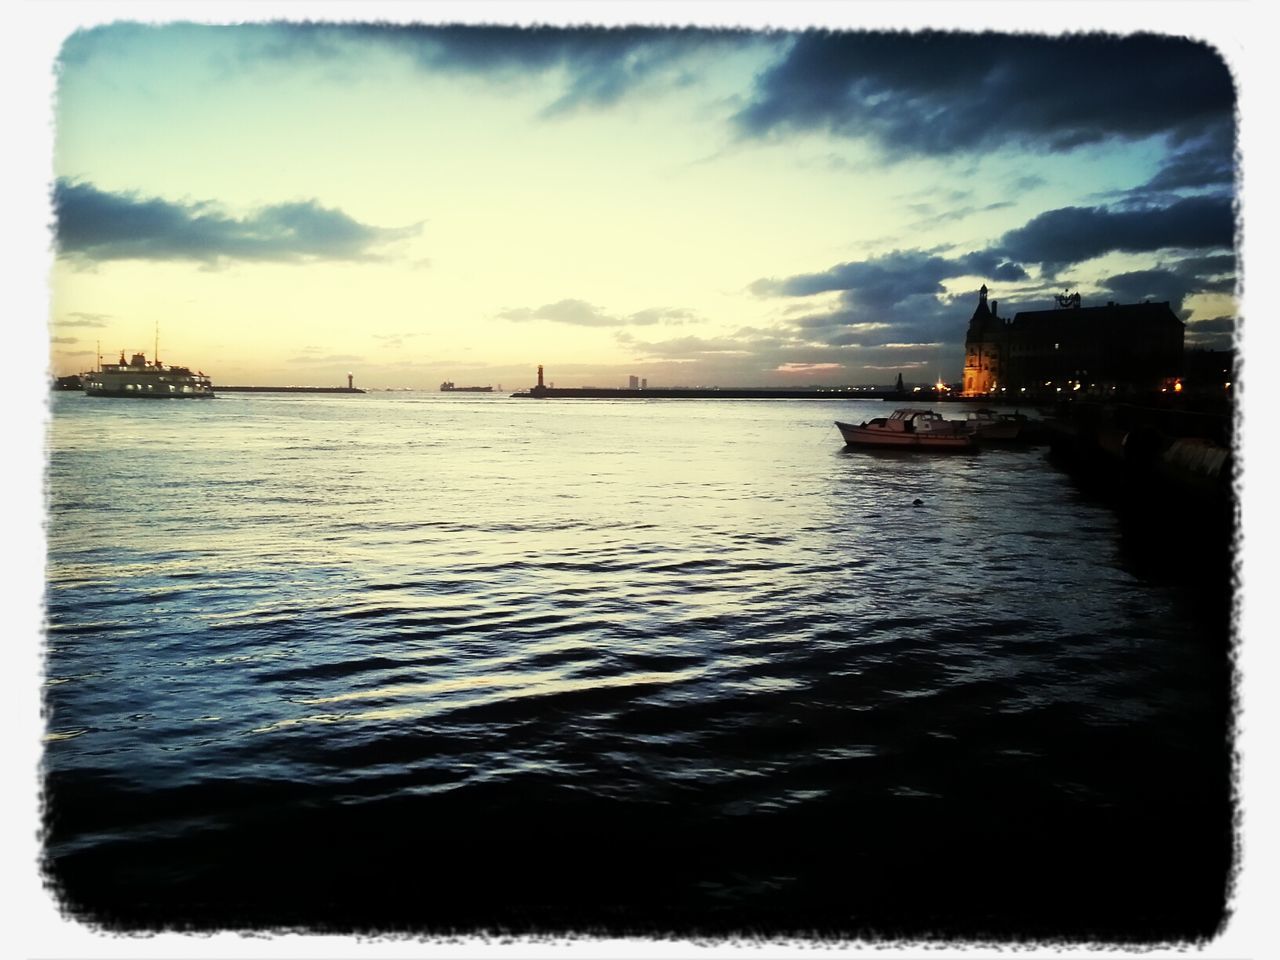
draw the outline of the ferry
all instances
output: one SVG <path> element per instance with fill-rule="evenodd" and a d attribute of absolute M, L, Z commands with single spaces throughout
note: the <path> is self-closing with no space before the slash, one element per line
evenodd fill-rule
<path fill-rule="evenodd" d="M 101 364 L 99 369 L 83 375 L 85 394 L 91 396 L 152 398 L 214 398 L 211 379 L 200 371 L 193 372 L 187 367 L 162 364 L 159 360 L 147 361 L 145 354 L 135 353 L 127 363 L 123 351 L 116 364 Z"/>

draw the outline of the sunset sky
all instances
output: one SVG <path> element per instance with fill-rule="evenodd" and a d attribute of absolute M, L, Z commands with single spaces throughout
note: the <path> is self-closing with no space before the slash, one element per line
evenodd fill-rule
<path fill-rule="evenodd" d="M 115 19 L 68 33 L 56 63 L 53 176 L 56 256 L 50 280 L 51 368 L 60 375 L 92 367 L 98 341 L 108 362 L 121 350 L 150 350 L 158 323 L 161 359 L 202 368 L 218 383 L 334 384 L 353 372 L 358 386 L 435 388 L 440 381 L 528 387 L 540 362 L 557 386 L 619 386 L 633 373 L 655 386 L 886 383 L 959 379 L 965 326 L 984 282 L 1004 314 L 1051 306 L 1053 294 L 1078 289 L 1085 304 L 1165 299 L 1187 322 L 1188 345 L 1229 346 L 1237 310 L 1234 199 L 1235 83 L 1221 53 L 1201 41 L 1156 37 L 718 30 L 518 28 L 349 23 L 160 24 Z"/>

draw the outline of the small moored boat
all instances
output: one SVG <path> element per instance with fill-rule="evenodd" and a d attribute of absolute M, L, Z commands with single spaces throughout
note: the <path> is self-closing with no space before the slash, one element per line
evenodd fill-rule
<path fill-rule="evenodd" d="M 857 425 L 835 421 L 847 445 L 947 450 L 972 450 L 975 446 L 975 438 L 963 422 L 947 420 L 934 411 L 904 408 L 894 411 L 890 416 L 875 418 Z"/>
<path fill-rule="evenodd" d="M 1018 413 L 999 413 L 986 407 L 966 413 L 965 428 L 979 440 L 996 441 L 1014 441 L 1018 440 L 1027 420 L 1026 416 Z"/>

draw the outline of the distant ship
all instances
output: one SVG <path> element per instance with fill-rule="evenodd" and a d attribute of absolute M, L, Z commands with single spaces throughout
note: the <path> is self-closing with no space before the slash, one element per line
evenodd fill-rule
<path fill-rule="evenodd" d="M 85 394 L 92 396 L 154 398 L 214 398 L 210 377 L 200 372 L 193 372 L 187 367 L 161 364 L 158 360 L 148 362 L 144 354 L 136 352 L 127 363 L 122 351 L 117 364 L 102 364 L 100 369 L 83 375 Z"/>
<path fill-rule="evenodd" d="M 459 387 L 450 381 L 441 382 L 440 389 L 441 392 L 461 392 L 492 393 L 494 388 L 491 386 L 473 386 Z"/>

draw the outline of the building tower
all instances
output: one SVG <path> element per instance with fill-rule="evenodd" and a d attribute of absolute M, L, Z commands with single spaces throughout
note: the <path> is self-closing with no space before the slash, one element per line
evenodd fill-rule
<path fill-rule="evenodd" d="M 537 389 L 545 389 L 544 384 L 543 366 L 540 363 L 537 368 Z"/>
<path fill-rule="evenodd" d="M 995 300 L 988 305 L 988 289 L 985 284 L 979 289 L 979 302 L 970 321 L 965 342 L 965 359 L 962 396 L 980 396 L 996 390 L 1002 378 L 1002 362 L 1005 346 L 1005 329 L 1003 321 L 997 316 Z"/>

